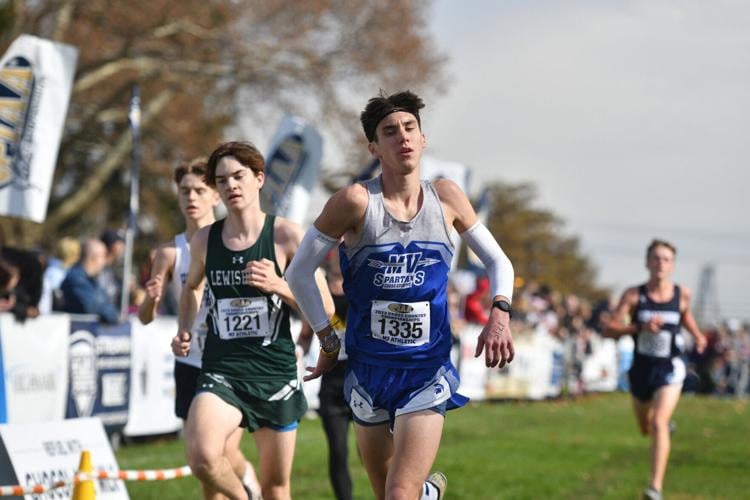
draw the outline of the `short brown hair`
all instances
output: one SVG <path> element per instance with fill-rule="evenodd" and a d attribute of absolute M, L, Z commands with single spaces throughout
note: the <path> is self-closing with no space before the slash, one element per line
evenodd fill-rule
<path fill-rule="evenodd" d="M 238 161 L 241 165 L 251 169 L 255 173 L 264 172 L 265 166 L 264 158 L 257 148 L 252 144 L 248 142 L 243 142 L 233 141 L 222 144 L 211 153 L 207 163 L 206 182 L 209 186 L 216 186 L 216 169 L 220 160 L 225 157 L 232 157 Z"/>
<path fill-rule="evenodd" d="M 672 251 L 672 253 L 676 256 L 677 252 L 676 247 L 668 241 L 655 238 L 651 242 L 647 248 L 646 257 L 647 261 L 650 256 L 653 250 L 660 246 L 665 247 Z"/>
<path fill-rule="evenodd" d="M 184 176 L 188 174 L 192 174 L 204 179 L 205 179 L 207 167 L 207 157 L 198 157 L 187 163 L 181 163 L 175 168 L 174 175 L 174 180 L 176 184 L 179 184 Z"/>

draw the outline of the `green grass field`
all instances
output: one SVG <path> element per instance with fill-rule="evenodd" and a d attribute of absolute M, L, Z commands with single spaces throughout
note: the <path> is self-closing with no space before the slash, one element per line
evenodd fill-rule
<path fill-rule="evenodd" d="M 647 483 L 649 442 L 637 433 L 628 395 L 623 394 L 591 395 L 581 400 L 522 403 L 479 404 L 449 413 L 435 469 L 444 471 L 449 478 L 448 499 L 573 499 L 636 499 Z M 747 402 L 688 396 L 682 399 L 675 415 L 677 425 L 665 487 L 665 497 L 671 499 L 731 499 L 750 498 L 750 410 Z M 327 476 L 327 450 L 319 419 L 303 421 L 299 430 L 292 481 L 294 497 L 302 499 L 333 499 Z M 180 440 L 169 439 L 145 444 L 132 444 L 122 447 L 116 454 L 121 469 L 169 468 L 184 465 L 183 445 Z M 198 482 L 193 477 L 165 482 L 127 483 L 131 499 L 199 499 Z M 350 434 L 351 453 L 350 466 L 355 483 L 355 498 L 373 498 L 365 473 L 356 456 L 353 430 Z M 255 464 L 257 455 L 251 438 L 242 441 L 246 454 Z"/>

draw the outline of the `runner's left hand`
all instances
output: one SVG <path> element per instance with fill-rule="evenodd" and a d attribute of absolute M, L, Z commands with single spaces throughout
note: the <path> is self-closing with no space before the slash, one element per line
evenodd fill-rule
<path fill-rule="evenodd" d="M 282 278 L 276 274 L 275 266 L 273 262 L 266 258 L 252 261 L 246 265 L 245 269 L 247 277 L 247 284 L 267 293 L 273 293 L 278 289 L 278 285 Z"/>
<path fill-rule="evenodd" d="M 695 348 L 695 349 L 698 354 L 702 354 L 705 350 L 707 346 L 707 340 L 705 336 L 706 335 L 698 335 L 700 336 L 694 338 Z"/>
<path fill-rule="evenodd" d="M 493 307 L 490 312 L 490 318 L 480 334 L 478 338 L 475 353 L 475 357 L 479 357 L 483 350 L 485 354 L 485 363 L 487 367 L 493 367 L 497 366 L 501 368 L 512 361 L 515 354 L 512 336 L 509 324 L 509 314 L 505 312 Z"/>

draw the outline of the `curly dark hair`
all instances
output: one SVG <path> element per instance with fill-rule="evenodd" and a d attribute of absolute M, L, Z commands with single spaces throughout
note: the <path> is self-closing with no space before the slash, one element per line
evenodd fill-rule
<path fill-rule="evenodd" d="M 407 90 L 396 94 L 388 95 L 382 89 L 379 95 L 370 99 L 365 108 L 360 115 L 360 119 L 366 136 L 369 142 L 377 142 L 376 130 L 378 125 L 385 117 L 394 112 L 403 111 L 414 115 L 421 130 L 421 123 L 419 110 L 425 107 L 421 98 L 412 92 Z"/>

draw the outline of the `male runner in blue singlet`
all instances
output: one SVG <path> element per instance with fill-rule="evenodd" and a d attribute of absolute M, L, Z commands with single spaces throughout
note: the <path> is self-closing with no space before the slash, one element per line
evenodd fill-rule
<path fill-rule="evenodd" d="M 319 217 L 308 231 L 286 277 L 302 311 L 320 339 L 322 355 L 306 381 L 330 370 L 336 360 L 340 342 L 323 311 L 320 294 L 311 286 L 313 271 L 343 236 L 340 252 L 345 294 L 349 302 L 345 338 L 348 357 L 344 395 L 353 412 L 359 449 L 375 494 L 380 499 L 437 499 L 443 496 L 447 481 L 441 473 L 428 476 L 438 451 L 446 410 L 463 406 L 468 399 L 458 394 L 458 374 L 450 361 L 451 335 L 446 292 L 453 249 L 449 234 L 455 228 L 488 268 L 494 302 L 490 319 L 478 337 L 476 356 L 484 352 L 487 367 L 503 366 L 515 356 L 509 322 L 513 283 L 512 265 L 486 227 L 480 223 L 466 195 L 451 180 L 421 181 L 419 167 L 426 140 L 421 129 L 419 110 L 425 106 L 419 97 L 408 91 L 388 96 L 383 94 L 370 100 L 360 116 L 371 154 L 383 167 L 381 176 L 343 189 L 330 198 Z"/>

